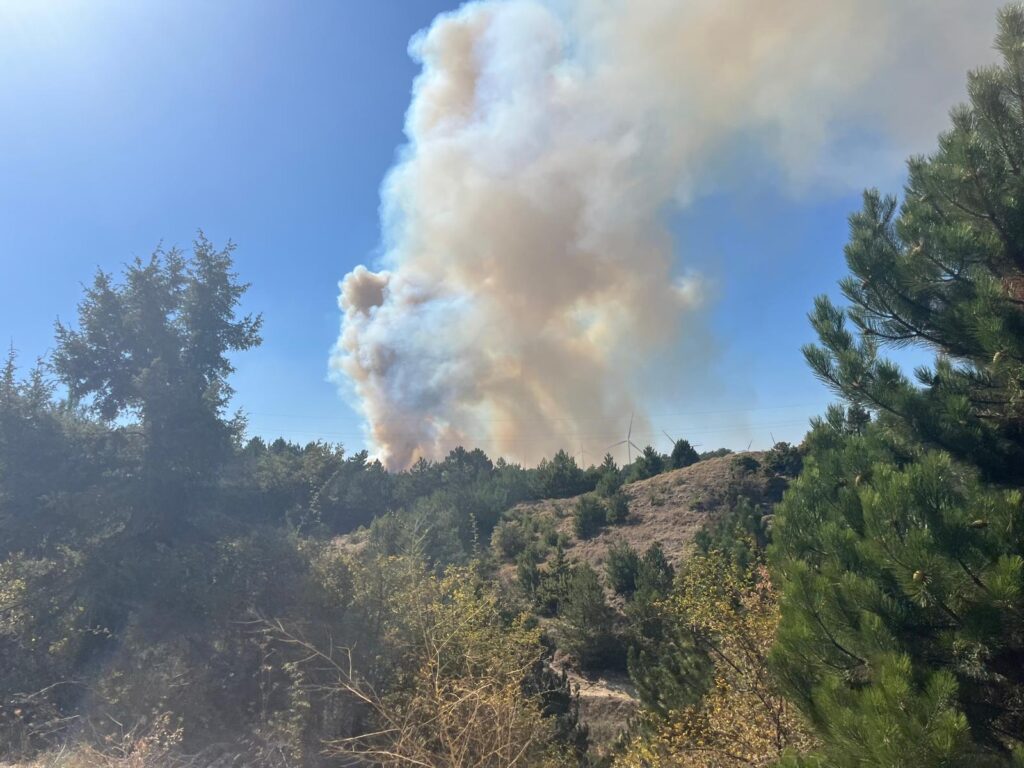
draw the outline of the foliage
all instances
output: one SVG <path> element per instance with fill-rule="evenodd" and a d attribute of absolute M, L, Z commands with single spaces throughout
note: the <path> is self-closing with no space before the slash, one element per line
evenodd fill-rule
<path fill-rule="evenodd" d="M 775 664 L 788 692 L 820 731 L 825 744 L 817 758 L 826 765 L 1008 765 L 1024 744 L 1024 518 L 1020 485 L 1024 482 L 1024 227 L 1019 204 L 1024 162 L 1022 87 L 1024 80 L 1024 8 L 1012 4 L 1000 13 L 996 47 L 1003 61 L 969 75 L 969 104 L 953 109 L 951 129 L 940 137 L 936 154 L 911 159 L 903 203 L 873 191 L 865 194 L 863 209 L 852 217 L 846 258 L 851 274 L 839 284 L 850 306 L 844 310 L 820 297 L 810 318 L 821 342 L 804 350 L 813 371 L 851 406 L 833 410 L 813 428 L 804 471 L 781 507 L 775 532 L 774 561 L 785 591 Z M 936 355 L 932 365 L 918 368 L 913 382 L 880 350 L 922 344 Z M 872 424 L 862 417 L 868 411 L 878 416 Z"/>
<path fill-rule="evenodd" d="M 415 563 L 384 561 L 374 565 L 379 570 L 395 569 L 413 578 L 400 578 L 395 589 L 383 595 L 383 609 L 390 624 L 384 635 L 392 662 L 391 674 L 396 677 L 383 695 L 359 667 L 350 648 L 320 647 L 279 621 L 268 623 L 267 632 L 274 642 L 297 657 L 290 665 L 300 683 L 313 693 L 349 699 L 366 711 L 366 730 L 327 741 L 328 750 L 341 757 L 356 756 L 381 766 L 425 765 L 494 767 L 571 765 L 575 750 L 555 739 L 555 720 L 544 715 L 547 692 L 525 682 L 546 679 L 537 676 L 545 656 L 539 630 L 528 628 L 522 615 L 508 623 L 502 614 L 496 593 L 485 585 L 472 569 L 451 569 L 442 577 L 433 576 Z"/>
<path fill-rule="evenodd" d="M 604 505 L 592 494 L 583 495 L 576 503 L 573 512 L 573 529 L 576 536 L 582 539 L 588 539 L 598 534 L 607 522 L 607 511 Z"/>
<path fill-rule="evenodd" d="M 606 508 L 606 519 L 609 524 L 616 525 L 620 525 L 626 522 L 629 518 L 630 512 L 629 499 L 627 495 L 620 490 L 607 498 L 605 502 Z"/>
<path fill-rule="evenodd" d="M 93 412 L 106 421 L 138 415 L 143 440 L 141 465 L 143 501 L 135 509 L 149 518 L 132 520 L 138 530 L 154 526 L 164 538 L 181 530 L 180 516 L 189 512 L 191 488 L 206 480 L 229 455 L 243 425 L 221 418 L 232 391 L 226 379 L 233 369 L 229 354 L 259 345 L 261 317 L 246 316 L 237 320 L 234 314 L 248 285 L 238 283 L 232 268 L 232 244 L 219 251 L 200 232 L 189 257 L 177 250 L 155 252 L 149 260 L 137 259 L 127 267 L 120 285 L 107 273 L 98 272 L 78 309 L 79 329 L 57 323 L 57 348 L 52 361 L 72 403 L 85 399 Z"/>
<path fill-rule="evenodd" d="M 637 592 L 653 596 L 662 597 L 668 593 L 673 583 L 675 570 L 668 560 L 660 543 L 655 541 L 647 549 L 640 560 L 636 581 Z"/>
<path fill-rule="evenodd" d="M 749 565 L 762 554 L 769 543 L 773 516 L 765 512 L 765 507 L 759 504 L 753 504 L 745 497 L 741 497 L 722 516 L 706 525 L 696 534 L 694 542 L 698 551 L 706 555 L 715 550 L 727 553 L 732 561 L 742 565 Z"/>
<path fill-rule="evenodd" d="M 665 470 L 665 459 L 656 449 L 648 445 L 644 449 L 640 456 L 630 465 L 627 471 L 627 482 L 634 482 L 650 478 L 659 474 Z"/>
<path fill-rule="evenodd" d="M 624 482 L 623 473 L 619 468 L 610 454 L 606 454 L 600 466 L 596 468 L 597 478 L 597 482 L 595 488 L 597 495 L 606 499 L 613 497 L 619 492 Z"/>
<path fill-rule="evenodd" d="M 568 498 L 593 490 L 593 486 L 589 486 L 584 471 L 578 467 L 574 458 L 561 449 L 549 460 L 543 460 L 536 470 L 535 481 L 536 494 L 540 498 Z"/>
<path fill-rule="evenodd" d="M 674 442 L 673 449 L 670 456 L 669 465 L 672 469 L 684 468 L 700 461 L 701 457 L 688 441 L 684 439 L 679 439 Z"/>
<path fill-rule="evenodd" d="M 522 551 L 516 559 L 516 567 L 517 583 L 524 594 L 531 602 L 536 603 L 539 589 L 543 578 L 539 565 L 542 561 L 542 557 L 535 546 L 529 546 Z M 551 611 L 557 610 L 557 605 Z"/>
<path fill-rule="evenodd" d="M 630 596 L 636 591 L 641 562 L 640 555 L 624 541 L 616 541 L 609 546 L 605 566 L 608 583 L 615 592 L 624 596 Z"/>
<path fill-rule="evenodd" d="M 530 534 L 520 521 L 508 520 L 499 524 L 495 529 L 492 535 L 492 545 L 499 554 L 506 559 L 514 559 L 527 548 L 531 540 Z"/>
<path fill-rule="evenodd" d="M 731 449 L 726 448 L 722 448 L 701 452 L 699 455 L 701 461 L 709 459 L 722 457 L 734 453 Z"/>
<path fill-rule="evenodd" d="M 764 455 L 763 464 L 766 470 L 771 473 L 788 477 L 795 477 L 799 475 L 803 464 L 803 458 L 799 448 L 786 442 L 778 442 Z"/>
<path fill-rule="evenodd" d="M 787 749 L 805 749 L 812 741 L 798 715 L 787 704 L 767 670 L 766 661 L 778 619 L 777 601 L 764 566 L 741 569 L 717 552 L 688 559 L 672 595 L 658 605 L 667 629 L 662 655 L 679 666 L 660 669 L 661 677 L 647 677 L 641 690 L 649 707 L 624 753 L 616 761 L 615 766 L 683 766 L 718 767 L 768 764 L 780 758 Z M 659 690 L 653 683 L 659 679 L 671 682 L 668 690 Z M 649 676 L 657 668 L 647 667 Z"/>
<path fill-rule="evenodd" d="M 838 447 L 813 453 L 803 475 L 783 502 L 776 531 L 776 561 L 786 580 L 784 608 L 776 665 L 792 696 L 818 725 L 836 751 L 844 754 L 883 717 L 894 721 L 893 750 L 918 750 L 921 730 L 936 733 L 927 741 L 937 749 L 929 760 L 980 759 L 976 751 L 998 751 L 1004 733 L 1011 733 L 1020 695 L 1022 561 L 1020 532 L 1023 522 L 1020 492 L 991 488 L 943 453 L 925 450 L 912 457 L 901 457 L 881 427 L 870 427 L 860 436 L 845 438 Z M 888 757 L 869 751 L 880 764 Z"/>
<path fill-rule="evenodd" d="M 735 473 L 741 475 L 753 473 L 760 469 L 760 462 L 755 458 L 747 454 L 742 454 L 736 456 L 732 461 L 732 468 Z"/>
<path fill-rule="evenodd" d="M 573 570 L 566 556 L 563 546 L 557 546 L 554 555 L 544 569 L 540 570 L 538 582 L 535 592 L 535 604 L 538 611 L 541 615 L 549 617 L 557 615 L 566 599 Z M 534 578 L 532 572 L 527 572 L 529 580 Z"/>
<path fill-rule="evenodd" d="M 615 614 L 606 602 L 604 590 L 597 572 L 586 562 L 573 566 L 566 584 L 564 597 L 558 607 L 559 631 L 563 641 L 563 647 L 570 652 L 584 669 L 598 669 L 621 668 L 625 666 L 625 652 L 617 631 Z"/>

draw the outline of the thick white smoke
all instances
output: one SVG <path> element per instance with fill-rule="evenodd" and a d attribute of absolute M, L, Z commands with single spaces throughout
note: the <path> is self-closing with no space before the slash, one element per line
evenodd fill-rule
<path fill-rule="evenodd" d="M 376 272 L 358 266 L 341 283 L 342 328 L 331 366 L 349 382 L 366 419 L 370 439 L 389 468 L 403 468 L 419 457 L 438 457 L 460 443 L 531 462 L 564 446 L 602 454 L 608 438 L 592 436 L 594 421 L 639 410 L 638 377 L 653 360 L 699 330 L 703 287 L 674 248 L 667 221 L 670 212 L 710 187 L 734 182 L 715 175 L 727 158 L 738 156 L 767 163 L 792 188 L 874 184 L 889 180 L 908 152 L 929 149 L 950 105 L 962 97 L 965 69 L 987 59 L 996 2 L 970 0 L 496 0 L 472 3 L 439 18 L 411 43 L 411 53 L 422 65 L 405 123 L 409 144 L 382 187 L 383 261 Z"/>

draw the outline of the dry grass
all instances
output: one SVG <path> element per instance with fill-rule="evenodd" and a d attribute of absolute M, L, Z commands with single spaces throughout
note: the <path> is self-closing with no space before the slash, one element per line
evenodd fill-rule
<path fill-rule="evenodd" d="M 697 532 L 705 525 L 727 512 L 739 489 L 754 503 L 771 498 L 771 479 L 761 473 L 744 474 L 735 467 L 735 460 L 740 453 L 706 460 L 683 469 L 670 471 L 649 479 L 624 486 L 623 491 L 629 499 L 630 517 L 626 524 L 606 527 L 593 538 L 581 540 L 574 537 L 572 514 L 576 499 L 545 500 L 520 504 L 512 511 L 532 516 L 553 518 L 557 529 L 571 541 L 567 553 L 571 561 L 586 561 L 601 573 L 612 542 L 624 541 L 641 553 L 658 541 L 670 560 L 676 565 L 683 560 Z M 567 669 L 570 681 L 579 692 L 580 716 L 590 729 L 592 744 L 599 750 L 612 742 L 640 705 L 628 675 L 608 672 L 589 678 Z M 515 566 L 507 563 L 500 569 L 500 578 L 510 587 L 515 578 Z M 609 591 L 611 603 L 621 609 L 623 600 Z M 760 461 L 762 453 L 747 454 Z"/>
<path fill-rule="evenodd" d="M 603 567 L 609 547 L 614 541 L 624 541 L 641 553 L 655 542 L 659 542 L 670 560 L 676 563 L 682 560 L 696 533 L 706 524 L 725 512 L 738 483 L 742 483 L 744 494 L 756 503 L 769 495 L 769 478 L 759 473 L 740 475 L 734 465 L 735 457 L 745 454 L 731 454 L 726 456 L 709 459 L 685 468 L 667 472 L 649 479 L 623 486 L 623 491 L 629 499 L 630 517 L 626 524 L 606 527 L 595 537 L 585 540 L 574 539 L 572 515 L 575 499 L 545 500 L 520 504 L 513 509 L 537 517 L 555 518 L 557 529 L 570 538 L 569 558 L 588 562 L 600 571 Z M 760 459 L 761 453 L 749 453 L 752 457 Z"/>

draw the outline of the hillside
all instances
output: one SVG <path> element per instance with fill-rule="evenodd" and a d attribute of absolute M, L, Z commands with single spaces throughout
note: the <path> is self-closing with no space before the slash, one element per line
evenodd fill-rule
<path fill-rule="evenodd" d="M 539 519 L 553 519 L 558 531 L 569 537 L 569 559 L 588 562 L 599 570 L 603 565 L 611 542 L 624 541 L 639 551 L 658 541 L 673 563 L 684 557 L 687 546 L 702 527 L 716 520 L 741 495 L 754 503 L 774 502 L 780 498 L 786 481 L 759 471 L 742 471 L 736 461 L 743 455 L 760 461 L 764 453 L 751 452 L 712 458 L 681 469 L 668 471 L 650 478 L 625 485 L 622 490 L 629 500 L 630 518 L 624 525 L 606 527 L 593 538 L 582 540 L 573 535 L 572 510 L 579 497 L 521 503 L 509 511 L 508 516 L 524 515 Z"/>
<path fill-rule="evenodd" d="M 771 505 L 780 499 L 787 480 L 759 469 L 744 469 L 741 457 L 746 456 L 760 463 L 764 455 L 759 451 L 712 458 L 623 486 L 622 491 L 628 498 L 630 514 L 625 524 L 606 526 L 593 538 L 579 539 L 573 532 L 573 511 L 580 497 L 541 500 L 519 504 L 506 513 L 506 519 L 531 519 L 541 528 L 552 526 L 567 541 L 566 554 L 570 561 L 588 563 L 603 574 L 609 547 L 621 541 L 641 552 L 657 541 L 674 566 L 683 560 L 695 537 L 701 529 L 718 521 L 741 496 L 756 504 Z M 579 695 L 581 719 L 588 725 L 593 743 L 599 747 L 613 741 L 640 705 L 627 673 L 610 670 L 581 673 L 563 653 L 558 652 L 554 665 L 558 671 L 565 671 Z M 512 559 L 506 559 L 499 571 L 501 582 L 509 589 L 515 588 L 516 568 Z M 624 606 L 623 599 L 608 590 L 609 601 L 621 617 Z"/>

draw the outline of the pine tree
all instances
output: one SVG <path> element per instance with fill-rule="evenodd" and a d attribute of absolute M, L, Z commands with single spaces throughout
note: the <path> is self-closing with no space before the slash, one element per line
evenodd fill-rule
<path fill-rule="evenodd" d="M 604 460 L 598 470 L 598 480 L 595 489 L 598 495 L 607 498 L 611 497 L 617 493 L 621 488 L 623 484 L 623 479 L 622 474 L 610 455 L 606 455 Z"/>
<path fill-rule="evenodd" d="M 653 598 L 657 599 L 667 595 L 672 586 L 675 572 L 660 543 L 656 541 L 650 545 L 640 560 L 636 581 L 636 585 L 638 593 L 649 593 Z"/>
<path fill-rule="evenodd" d="M 616 541 L 609 546 L 605 566 L 606 575 L 610 586 L 615 592 L 628 598 L 636 591 L 641 562 L 640 556 L 626 541 Z"/>
<path fill-rule="evenodd" d="M 555 553 L 551 560 L 539 574 L 539 582 L 536 589 L 536 604 L 540 613 L 546 616 L 553 616 L 557 614 L 566 596 L 569 581 L 572 574 L 572 568 L 566 556 L 564 547 L 560 544 L 556 548 Z"/>
<path fill-rule="evenodd" d="M 996 45 L 1003 63 L 969 75 L 969 104 L 952 110 L 952 125 L 931 157 L 911 159 L 904 203 L 868 191 L 862 211 L 852 216 L 846 258 L 851 274 L 841 282 L 847 310 L 819 297 L 811 317 L 821 343 L 804 350 L 811 367 L 850 407 L 835 407 L 812 429 L 804 471 L 780 507 L 774 531 L 773 560 L 785 593 L 774 663 L 789 693 L 816 726 L 825 744 L 817 764 L 840 766 L 943 765 L 1005 765 L 1024 742 L 1024 333 L 1024 8 L 1014 4 L 1000 13 Z M 917 369 L 914 382 L 880 352 L 909 345 L 922 346 L 935 354 L 934 364 Z"/>
<path fill-rule="evenodd" d="M 606 601 L 603 588 L 598 574 L 587 562 L 575 566 L 568 581 L 565 596 L 559 608 L 559 625 L 564 645 L 584 669 L 597 669 L 626 666 L 625 652 L 616 633 L 615 614 Z"/>
<path fill-rule="evenodd" d="M 573 527 L 575 535 L 582 539 L 587 539 L 597 535 L 607 523 L 607 509 L 593 494 L 588 494 L 581 497 L 575 505 L 573 513 Z"/>
<path fill-rule="evenodd" d="M 700 456 L 688 441 L 684 439 L 680 439 L 674 442 L 673 449 L 670 458 L 670 464 L 673 469 L 687 467 L 700 461 Z"/>
<path fill-rule="evenodd" d="M 644 449 L 642 453 L 634 462 L 629 469 L 629 481 L 633 482 L 653 477 L 664 471 L 664 457 L 660 454 L 652 446 L 648 445 Z"/>

